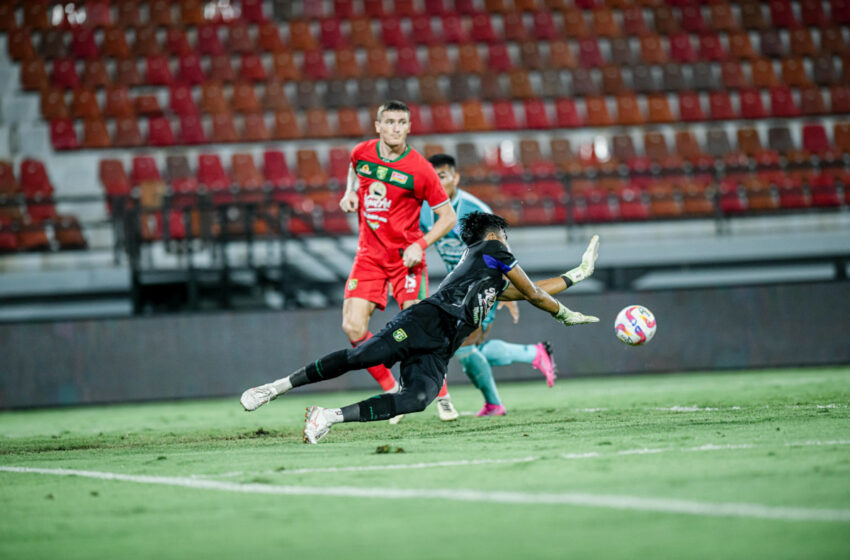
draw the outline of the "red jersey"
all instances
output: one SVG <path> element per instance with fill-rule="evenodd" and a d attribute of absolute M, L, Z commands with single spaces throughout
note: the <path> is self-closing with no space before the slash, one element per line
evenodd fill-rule
<path fill-rule="evenodd" d="M 385 252 L 389 261 L 400 260 L 402 251 L 423 236 L 419 223 L 422 202 L 426 200 L 433 209 L 450 202 L 433 167 L 422 155 L 408 147 L 404 153 L 395 160 L 386 160 L 380 156 L 377 138 L 357 144 L 351 153 L 351 163 L 359 179 L 359 224 L 360 228 L 358 252 L 368 252 L 376 259 L 381 252 Z"/>

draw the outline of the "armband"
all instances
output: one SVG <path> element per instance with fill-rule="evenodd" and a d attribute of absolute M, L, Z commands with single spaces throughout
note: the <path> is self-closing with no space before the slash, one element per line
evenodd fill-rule
<path fill-rule="evenodd" d="M 428 244 L 424 237 L 422 237 L 415 242 L 415 244 L 419 245 L 423 251 L 427 250 Z"/>

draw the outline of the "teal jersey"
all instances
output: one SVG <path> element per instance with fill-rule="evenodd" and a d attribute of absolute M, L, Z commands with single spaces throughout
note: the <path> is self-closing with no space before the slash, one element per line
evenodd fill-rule
<path fill-rule="evenodd" d="M 460 219 L 464 216 L 474 212 L 493 213 L 491 208 L 478 198 L 458 188 L 455 197 L 450 201 L 459 221 L 452 230 L 435 243 L 435 248 L 446 266 L 449 273 L 457 266 L 466 248 L 460 236 Z M 428 232 L 433 228 L 438 216 L 433 212 L 426 201 L 422 206 L 420 217 L 420 227 L 424 234 Z"/>

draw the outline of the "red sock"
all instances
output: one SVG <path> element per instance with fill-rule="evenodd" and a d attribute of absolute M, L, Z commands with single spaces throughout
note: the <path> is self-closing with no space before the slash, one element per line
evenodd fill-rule
<path fill-rule="evenodd" d="M 439 398 L 448 396 L 447 383 L 444 379 L 444 382 L 440 391 L 437 397 Z"/>
<path fill-rule="evenodd" d="M 381 364 L 367 368 L 367 370 L 370 374 L 379 384 L 384 391 L 389 391 L 395 388 L 397 383 L 390 370 L 382 364 Z M 350 341 L 351 346 L 355 348 L 372 337 L 372 333 L 367 331 L 367 333 L 360 339 L 356 341 Z"/>

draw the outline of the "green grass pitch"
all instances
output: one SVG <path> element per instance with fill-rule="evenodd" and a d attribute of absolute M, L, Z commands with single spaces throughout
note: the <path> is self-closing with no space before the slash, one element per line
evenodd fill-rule
<path fill-rule="evenodd" d="M 230 399 L 0 413 L 0 558 L 293 558 L 297 559 L 528 558 L 747 558 L 850 558 L 850 367 L 562 380 L 551 390 L 543 383 L 501 384 L 508 417 L 480 419 L 467 415 L 452 423 L 440 423 L 433 407 L 394 426 L 381 423 L 337 425 L 317 447 L 300 443 L 305 405 L 341 406 L 362 398 L 364 394 L 306 394 L 295 391 L 251 414 L 241 411 L 237 395 Z M 474 412 L 480 407 L 480 397 L 470 386 L 456 387 L 451 392 L 460 411 Z M 60 476 L 55 469 L 96 472 L 88 476 Z M 48 474 L 8 471 L 8 467 L 51 469 Z M 99 473 L 118 473 L 131 478 L 108 481 Z"/>

